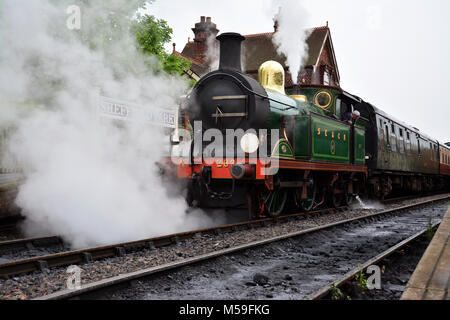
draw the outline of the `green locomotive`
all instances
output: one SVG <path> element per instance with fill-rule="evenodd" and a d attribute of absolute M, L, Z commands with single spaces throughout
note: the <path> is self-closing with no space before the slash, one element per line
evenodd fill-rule
<path fill-rule="evenodd" d="M 276 61 L 268 61 L 259 66 L 258 81 L 242 72 L 240 60 L 242 36 L 235 33 L 226 33 L 216 37 L 220 42 L 220 68 L 202 77 L 187 98 L 187 117 L 194 126 L 193 139 L 189 148 L 189 155 L 179 158 L 177 162 L 177 176 L 187 182 L 189 203 L 205 207 L 225 207 L 248 206 L 250 217 L 277 216 L 288 206 L 308 211 L 327 202 L 333 206 L 349 205 L 357 194 L 371 194 L 383 198 L 397 188 L 419 192 L 448 187 L 450 167 L 443 164 L 442 150 L 449 149 L 421 133 L 416 129 L 398 121 L 356 96 L 349 94 L 338 87 L 302 85 L 299 92 L 285 93 L 285 75 L 283 67 Z M 348 122 L 348 114 L 361 115 Z"/>
<path fill-rule="evenodd" d="M 220 69 L 201 78 L 187 99 L 189 123 L 201 122 L 201 134 L 213 129 L 226 135 L 229 129 L 241 129 L 246 132 L 231 155 L 213 151 L 202 140 L 199 147 L 195 148 L 196 141 L 195 134 L 190 158 L 179 162 L 178 177 L 188 180 L 190 202 L 201 206 L 228 207 L 247 205 L 253 217 L 265 215 L 278 216 L 288 203 L 304 210 L 309 210 L 329 200 L 334 206 L 349 204 L 356 193 L 363 187 L 367 172 L 365 164 L 365 120 L 361 118 L 353 126 L 341 120 L 345 107 L 350 105 L 347 100 L 356 99 L 335 87 L 307 87 L 299 94 L 288 96 L 284 90 L 285 75 L 282 66 L 273 60 L 265 63 L 259 68 L 259 82 L 241 72 L 240 62 L 240 44 L 244 38 L 236 33 L 221 34 L 217 39 L 221 42 Z M 275 140 L 270 135 L 261 133 L 261 129 L 268 130 L 278 129 L 279 137 Z M 258 149 L 267 148 L 265 158 L 252 159 Z M 254 146 L 245 146 L 244 140 L 253 141 Z M 223 149 L 230 149 L 224 142 Z M 239 145 L 244 152 L 239 154 Z"/>

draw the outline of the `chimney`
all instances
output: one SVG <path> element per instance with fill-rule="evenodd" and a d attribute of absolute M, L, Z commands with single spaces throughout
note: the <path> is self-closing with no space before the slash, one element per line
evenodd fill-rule
<path fill-rule="evenodd" d="M 278 30 L 279 24 L 277 19 L 275 19 L 274 22 L 274 27 L 273 25 L 274 31 L 275 32 L 279 31 Z"/>
<path fill-rule="evenodd" d="M 176 50 L 176 43 L 173 43 L 173 52 L 177 51 Z"/>
<path fill-rule="evenodd" d="M 195 46 L 194 53 L 194 58 L 201 60 L 203 62 L 207 55 L 208 46 L 207 39 L 211 37 L 214 39 L 220 30 L 217 30 L 216 25 L 212 22 L 211 17 L 206 18 L 205 16 L 200 16 L 200 22 L 196 23 L 195 26 L 192 30 L 195 36 L 194 39 Z"/>
<path fill-rule="evenodd" d="M 220 41 L 220 57 L 219 70 L 232 70 L 242 72 L 241 61 L 241 44 L 245 39 L 243 36 L 237 33 L 223 33 L 217 37 L 217 40 Z"/>
<path fill-rule="evenodd" d="M 219 30 L 217 30 L 216 25 L 211 21 L 211 17 L 206 18 L 205 16 L 201 16 L 200 21 L 200 22 L 195 24 L 195 28 L 191 28 L 194 33 L 195 37 L 194 36 L 194 41 L 199 42 L 204 41 L 211 35 L 215 37 L 218 34 Z"/>

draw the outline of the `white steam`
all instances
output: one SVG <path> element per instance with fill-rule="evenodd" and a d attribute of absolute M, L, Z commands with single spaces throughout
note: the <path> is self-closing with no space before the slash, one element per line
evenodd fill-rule
<path fill-rule="evenodd" d="M 311 31 L 307 27 L 309 14 L 300 0 L 273 0 L 273 6 L 278 8 L 279 10 L 274 19 L 278 22 L 278 30 L 274 35 L 272 40 L 277 50 L 278 54 L 284 54 L 287 58 L 286 63 L 289 67 L 293 82 L 297 84 L 297 77 L 301 67 L 307 58 L 308 48 L 306 40 Z"/>
<path fill-rule="evenodd" d="M 219 42 L 213 34 L 212 34 L 207 37 L 206 43 L 207 47 L 206 56 L 206 61 L 211 71 L 217 70 L 219 68 L 220 56 L 220 51 Z"/>
<path fill-rule="evenodd" d="M 136 103 L 146 108 L 165 108 L 175 106 L 177 98 L 186 91 L 184 80 L 148 71 L 158 63 L 155 58 L 140 55 L 135 48 L 135 42 L 127 24 L 141 1 L 137 0 L 90 1 L 81 7 L 82 21 L 81 30 L 73 31 L 66 27 L 67 7 L 73 3 L 82 5 L 85 1 L 45 0 L 1 0 L 0 5 L 0 130 L 12 126 L 16 131 L 9 146 L 24 171 L 26 179 L 19 191 L 17 202 L 27 217 L 26 226 L 29 235 L 48 233 L 61 235 L 75 247 L 81 247 L 135 239 L 180 231 L 212 223 L 202 213 L 186 214 L 185 200 L 163 188 L 155 165 L 168 141 L 161 129 L 144 122 L 114 123 L 110 121 L 100 121 L 96 116 L 99 94 Z M 111 15 L 128 18 L 110 23 Z"/>

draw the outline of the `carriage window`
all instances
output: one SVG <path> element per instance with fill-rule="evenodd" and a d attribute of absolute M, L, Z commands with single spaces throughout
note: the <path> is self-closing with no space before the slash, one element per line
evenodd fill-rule
<path fill-rule="evenodd" d="M 406 131 L 406 149 L 407 151 L 411 151 L 411 144 L 409 132 Z"/>
<path fill-rule="evenodd" d="M 392 132 L 392 134 L 390 138 L 391 140 L 391 150 L 393 151 L 397 151 L 397 137 L 396 137 L 394 125 L 391 126 Z"/>
<path fill-rule="evenodd" d="M 390 144 L 389 137 L 389 130 L 387 125 L 385 125 L 385 131 L 384 131 L 386 134 L 386 144 L 388 148 L 389 146 L 389 142 Z"/>
<path fill-rule="evenodd" d="M 398 141 L 399 147 L 399 151 L 402 153 L 404 153 L 404 149 L 405 149 L 404 145 L 403 134 L 403 129 L 399 128 L 399 133 L 400 137 Z"/>
<path fill-rule="evenodd" d="M 395 133 L 395 128 L 394 124 L 391 124 L 391 129 L 392 133 Z"/>
<path fill-rule="evenodd" d="M 381 119 L 379 119 L 379 124 L 380 122 L 379 129 L 379 136 L 381 144 L 385 143 L 384 142 L 384 133 L 383 120 Z"/>

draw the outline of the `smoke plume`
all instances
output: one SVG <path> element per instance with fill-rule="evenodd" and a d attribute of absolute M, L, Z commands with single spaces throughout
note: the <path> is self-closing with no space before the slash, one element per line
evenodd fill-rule
<path fill-rule="evenodd" d="M 278 23 L 278 30 L 273 36 L 272 40 L 277 49 L 278 54 L 286 56 L 286 63 L 289 67 L 290 72 L 292 76 L 292 80 L 297 84 L 297 76 L 303 63 L 307 60 L 308 48 L 306 40 L 311 31 L 306 28 L 308 21 L 309 14 L 308 13 L 300 0 L 273 0 L 273 7 L 278 7 L 278 12 L 274 18 Z"/>
<path fill-rule="evenodd" d="M 135 239 L 185 230 L 213 223 L 199 212 L 186 214 L 185 200 L 162 187 L 155 162 L 163 155 L 168 139 L 161 128 L 144 121 L 117 122 L 99 119 L 97 111 L 100 95 L 134 102 L 145 109 L 174 107 L 186 88 L 186 82 L 180 78 L 168 76 L 159 72 L 157 58 L 141 55 L 136 49 L 134 36 L 130 32 L 130 21 L 142 1 L 136 0 L 91 1 L 39 0 L 2 0 L 0 4 L 0 128 L 13 127 L 15 133 L 11 139 L 8 151 L 18 160 L 26 179 L 20 190 L 16 201 L 26 216 L 26 231 L 30 236 L 48 233 L 60 235 L 75 247 L 81 247 Z M 68 6 L 75 3 L 81 6 L 81 30 L 70 30 L 67 26 Z"/>
<path fill-rule="evenodd" d="M 219 42 L 213 34 L 209 35 L 211 36 L 208 36 L 206 41 L 207 47 L 206 56 L 206 60 L 211 71 L 217 70 L 219 68 L 220 52 Z"/>

